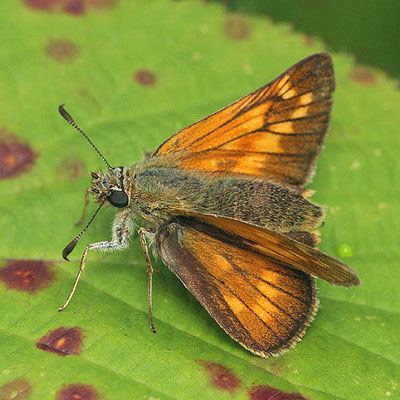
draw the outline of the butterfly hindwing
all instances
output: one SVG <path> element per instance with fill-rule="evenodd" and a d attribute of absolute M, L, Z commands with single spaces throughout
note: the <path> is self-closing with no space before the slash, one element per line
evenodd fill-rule
<path fill-rule="evenodd" d="M 332 101 L 331 97 L 335 86 L 331 57 L 326 53 L 319 53 L 306 58 L 290 68 L 272 82 L 219 111 L 182 130 L 168 139 L 154 152 L 152 156 L 178 155 L 177 165 L 182 168 L 206 171 L 217 173 L 243 174 L 277 180 L 283 183 L 301 186 L 308 182 L 313 172 L 316 157 L 322 148 L 327 131 Z"/>
<path fill-rule="evenodd" d="M 292 347 L 301 337 L 316 311 L 317 303 L 314 280 L 310 275 L 287 267 L 270 259 L 255 251 L 237 235 L 230 233 L 196 218 L 186 217 L 177 217 L 160 228 L 156 238 L 157 249 L 162 259 L 184 284 L 223 329 L 235 340 L 254 353 L 265 357 L 278 354 Z"/>

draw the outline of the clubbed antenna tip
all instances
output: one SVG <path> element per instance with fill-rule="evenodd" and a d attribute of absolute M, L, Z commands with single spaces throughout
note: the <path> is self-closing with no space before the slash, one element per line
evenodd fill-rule
<path fill-rule="evenodd" d="M 82 134 L 85 138 L 95 150 L 106 164 L 109 169 L 112 169 L 111 165 L 108 162 L 102 154 L 93 143 L 89 138 L 80 128 L 76 123 L 69 113 L 65 110 L 64 105 L 66 104 L 63 104 L 59 106 L 59 111 L 60 113 L 66 121 Z"/>

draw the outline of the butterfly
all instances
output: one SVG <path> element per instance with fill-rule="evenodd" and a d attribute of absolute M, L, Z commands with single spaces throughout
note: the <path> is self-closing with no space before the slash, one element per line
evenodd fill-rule
<path fill-rule="evenodd" d="M 304 188 L 313 175 L 317 156 L 324 146 L 330 115 L 335 82 L 331 56 L 326 53 L 318 53 L 301 60 L 268 84 L 219 111 L 200 120 L 170 137 L 140 163 L 129 167 L 112 167 L 63 107 L 59 108 L 61 115 L 87 139 L 107 165 L 107 170 L 93 172 L 91 186 L 86 192 L 83 220 L 90 193 L 99 206 L 85 227 L 62 251 L 66 260 L 103 205 L 114 207 L 116 211 L 111 240 L 86 245 L 79 271 L 67 300 L 60 310 L 64 309 L 70 301 L 86 263 L 89 250 L 111 251 L 126 248 L 133 233 L 137 230 L 149 272 L 148 290 L 150 328 L 155 332 L 152 316 L 152 278 L 153 272 L 148 244 L 154 244 L 154 250 L 228 335 L 249 351 L 263 357 L 276 356 L 295 346 L 316 314 L 318 303 L 314 277 L 321 278 L 334 285 L 348 287 L 361 284 L 357 273 L 340 261 L 316 249 L 319 239 L 317 229 L 325 219 L 323 209 L 309 200 L 312 191 Z"/>

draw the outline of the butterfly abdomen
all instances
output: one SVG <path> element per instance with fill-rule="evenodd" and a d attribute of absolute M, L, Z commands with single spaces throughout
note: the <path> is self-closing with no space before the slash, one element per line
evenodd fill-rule
<path fill-rule="evenodd" d="M 204 209 L 209 213 L 233 218 L 267 228 L 274 231 L 282 233 L 297 231 L 305 231 L 316 228 L 321 224 L 324 216 L 322 208 L 310 202 L 295 190 L 273 182 L 257 179 L 251 179 L 231 177 L 224 177 L 213 180 L 208 187 L 206 200 L 203 205 Z"/>

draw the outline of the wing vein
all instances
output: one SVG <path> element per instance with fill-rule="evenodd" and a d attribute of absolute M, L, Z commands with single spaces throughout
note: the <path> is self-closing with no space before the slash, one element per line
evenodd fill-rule
<path fill-rule="evenodd" d="M 264 326 L 269 330 L 270 330 L 273 335 L 280 341 L 281 341 L 281 339 L 277 333 L 263 320 L 259 317 L 257 313 L 254 312 L 247 304 L 243 299 L 239 298 L 235 292 L 225 284 L 225 282 L 211 274 L 216 281 L 217 281 L 228 291 L 242 303 L 251 313 L 255 315 L 257 319 L 261 321 Z M 271 315 L 268 311 L 265 310 L 267 313 Z"/>
<path fill-rule="evenodd" d="M 272 122 L 271 123 L 267 123 L 266 126 L 270 126 L 281 123 L 288 122 L 293 122 L 297 121 L 308 120 L 320 117 L 329 115 L 329 113 L 327 112 L 321 112 L 319 113 L 296 118 L 289 118 Z"/>
<path fill-rule="evenodd" d="M 234 267 L 242 276 L 245 281 L 247 282 L 259 293 L 276 308 L 280 311 L 285 314 L 291 319 L 296 322 L 298 322 L 294 317 L 285 310 L 283 309 L 272 300 L 265 294 L 258 289 L 252 282 L 250 282 L 246 276 L 247 272 L 244 271 L 233 262 L 234 261 L 229 260 L 229 261 Z M 274 286 L 276 285 L 269 284 L 271 283 L 262 279 L 260 280 L 262 280 L 267 284 L 279 290 L 281 288 Z M 275 316 L 260 305 L 261 308 L 267 313 L 273 317 Z M 289 328 L 288 326 L 277 319 L 279 323 L 287 328 Z M 283 290 L 281 291 L 295 298 L 292 294 Z M 261 278 L 257 277 L 255 278 L 259 279 Z M 250 275 L 254 276 L 255 275 L 249 274 Z"/>

